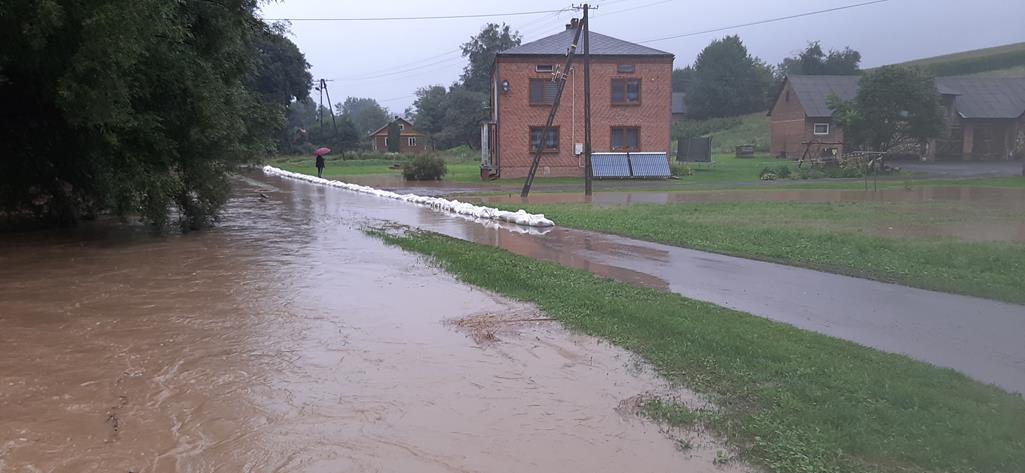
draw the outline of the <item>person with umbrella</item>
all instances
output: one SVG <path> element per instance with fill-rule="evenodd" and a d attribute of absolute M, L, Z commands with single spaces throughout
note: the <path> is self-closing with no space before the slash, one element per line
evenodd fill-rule
<path fill-rule="evenodd" d="M 323 147 L 315 150 L 316 165 L 318 174 L 317 175 L 318 177 L 322 177 L 323 170 L 325 166 L 325 161 L 324 156 L 330 152 L 330 148 Z"/>

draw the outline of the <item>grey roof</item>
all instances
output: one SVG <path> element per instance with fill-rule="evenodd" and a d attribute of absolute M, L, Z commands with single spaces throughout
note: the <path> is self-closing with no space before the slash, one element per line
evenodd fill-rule
<path fill-rule="evenodd" d="M 1017 118 L 1025 114 L 1025 78 L 959 76 L 961 77 L 941 77 L 936 79 L 937 90 L 942 94 L 955 96 L 955 110 L 964 118 Z M 843 100 L 852 100 L 857 93 L 860 76 L 812 76 L 790 75 L 787 80 L 803 106 L 807 117 L 812 118 L 823 118 L 832 116 L 826 99 L 831 95 L 835 95 Z"/>
<path fill-rule="evenodd" d="M 851 100 L 856 96 L 858 89 L 858 82 L 861 76 L 817 76 L 791 75 L 786 78 L 804 108 L 807 117 L 814 118 L 832 117 L 832 113 L 828 106 L 827 98 L 831 95 L 835 95 L 842 100 Z"/>
<path fill-rule="evenodd" d="M 593 32 L 589 33 L 591 38 L 590 54 L 602 56 L 674 56 L 670 53 Z M 498 56 L 535 56 L 565 55 L 574 37 L 574 30 L 565 30 L 560 32 L 498 53 Z M 577 53 L 582 53 L 585 41 L 582 37 L 577 49 Z"/>
<path fill-rule="evenodd" d="M 672 95 L 672 114 L 686 114 L 687 112 L 685 100 L 685 93 L 681 92 L 673 92 Z"/>
<path fill-rule="evenodd" d="M 963 118 L 996 118 L 1011 119 L 1021 117 L 1025 112 L 1025 77 L 1020 78 L 1002 77 L 981 77 L 961 76 L 936 78 L 937 86 L 956 92 L 955 109 Z"/>

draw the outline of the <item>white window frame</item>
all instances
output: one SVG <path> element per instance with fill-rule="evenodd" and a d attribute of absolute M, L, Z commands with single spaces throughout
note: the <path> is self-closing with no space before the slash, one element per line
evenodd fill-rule
<path fill-rule="evenodd" d="M 827 122 L 823 123 L 824 122 L 813 123 L 813 135 L 830 135 L 830 124 Z M 818 129 L 819 126 L 825 126 L 825 132 L 819 132 Z"/>
<path fill-rule="evenodd" d="M 416 137 L 407 137 L 407 145 L 411 147 L 415 147 L 416 145 Z"/>
<path fill-rule="evenodd" d="M 384 145 L 386 149 L 389 145 L 389 141 L 388 137 L 385 137 L 384 140 Z"/>
<path fill-rule="evenodd" d="M 555 64 L 537 64 L 535 67 L 535 72 L 542 73 L 551 73 L 555 71 Z"/>
<path fill-rule="evenodd" d="M 400 130 L 404 130 L 404 124 L 400 123 L 398 126 Z"/>

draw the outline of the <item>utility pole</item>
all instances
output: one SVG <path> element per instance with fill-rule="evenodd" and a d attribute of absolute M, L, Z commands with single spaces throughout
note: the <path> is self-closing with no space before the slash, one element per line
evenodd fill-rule
<path fill-rule="evenodd" d="M 323 101 L 325 94 L 327 97 L 329 106 L 329 113 L 331 114 L 333 129 L 336 135 L 337 133 L 337 125 L 335 116 L 332 107 L 330 96 L 327 87 L 327 80 L 321 78 L 316 89 L 320 92 L 319 97 L 318 122 L 322 131 L 323 123 Z"/>
<path fill-rule="evenodd" d="M 557 82 L 557 89 L 548 118 L 544 127 L 530 167 L 521 193 L 521 197 L 526 198 L 529 194 L 536 173 L 539 166 L 540 160 L 548 135 L 551 130 L 561 99 L 567 80 L 567 76 L 570 70 L 580 38 L 582 32 L 584 28 L 585 20 L 578 23 L 574 36 L 567 53 L 567 58 L 563 69 L 557 72 L 553 80 Z"/>
<path fill-rule="evenodd" d="M 592 180 L 593 176 L 591 160 L 592 156 L 591 129 L 591 104 L 590 81 L 589 22 L 588 18 L 589 4 L 583 4 L 582 26 L 584 39 L 583 38 L 584 74 L 583 82 L 584 96 L 584 143 L 585 165 L 585 196 L 592 196 Z"/>

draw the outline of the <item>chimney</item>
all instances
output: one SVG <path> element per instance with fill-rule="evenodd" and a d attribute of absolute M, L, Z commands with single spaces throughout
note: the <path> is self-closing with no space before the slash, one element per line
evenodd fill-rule
<path fill-rule="evenodd" d="M 577 29 L 579 22 L 580 21 L 576 18 L 572 18 L 570 23 L 566 25 L 566 30 L 573 30 Z"/>

